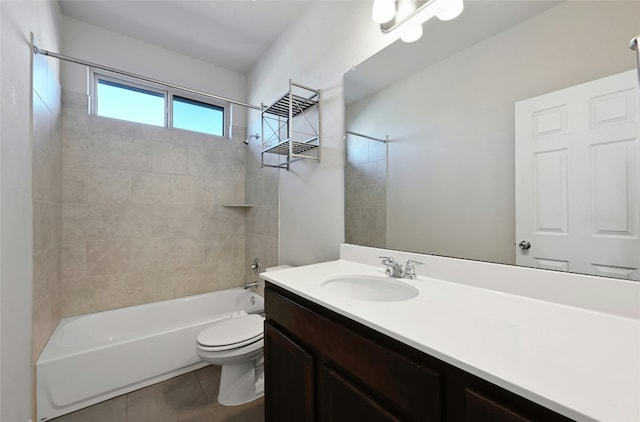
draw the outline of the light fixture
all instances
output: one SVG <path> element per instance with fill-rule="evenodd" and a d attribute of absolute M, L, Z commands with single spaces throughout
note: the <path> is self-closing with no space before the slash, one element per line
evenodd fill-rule
<path fill-rule="evenodd" d="M 463 0 L 428 0 L 427 2 L 414 9 L 404 17 L 396 16 L 392 22 L 393 17 L 389 18 L 386 25 L 377 20 L 376 22 L 381 23 L 381 29 L 383 33 L 388 33 L 400 27 L 406 28 L 402 34 L 401 39 L 406 42 L 412 42 L 418 40 L 422 35 L 422 24 L 435 16 L 444 21 L 454 19 L 462 12 L 464 7 Z M 373 15 L 376 14 L 375 10 L 377 2 L 390 0 L 374 0 L 374 10 Z M 398 0 L 398 2 L 408 1 L 410 0 Z M 402 9 L 399 5 L 398 10 Z"/>
<path fill-rule="evenodd" d="M 463 0 L 444 0 L 446 1 L 439 0 L 439 9 L 436 15 L 440 20 L 446 21 L 451 20 L 457 17 L 462 12 L 464 7 Z"/>
<path fill-rule="evenodd" d="M 394 18 L 396 13 L 395 4 L 395 0 L 374 0 L 372 11 L 372 19 L 377 23 L 385 23 L 390 21 Z"/>
<path fill-rule="evenodd" d="M 423 33 L 422 24 L 416 24 L 411 26 L 407 26 L 402 33 L 401 40 L 407 43 L 415 42 L 422 37 Z"/>

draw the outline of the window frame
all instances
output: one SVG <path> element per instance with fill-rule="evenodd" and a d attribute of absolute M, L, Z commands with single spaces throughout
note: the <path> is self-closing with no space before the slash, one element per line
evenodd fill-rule
<path fill-rule="evenodd" d="M 164 85 L 140 80 L 136 78 L 122 75 L 112 72 L 96 69 L 89 69 L 91 82 L 89 87 L 90 101 L 90 114 L 98 117 L 98 84 L 100 79 L 109 82 L 163 95 L 165 104 L 164 111 L 164 127 L 166 128 L 189 131 L 217 137 L 230 138 L 231 118 L 231 103 L 210 98 L 204 96 L 181 90 L 168 87 Z M 173 127 L 173 96 L 190 100 L 217 108 L 221 108 L 223 112 L 223 120 L 222 135 L 218 135 L 186 129 Z M 145 124 L 133 121 L 129 121 L 134 123 Z"/>

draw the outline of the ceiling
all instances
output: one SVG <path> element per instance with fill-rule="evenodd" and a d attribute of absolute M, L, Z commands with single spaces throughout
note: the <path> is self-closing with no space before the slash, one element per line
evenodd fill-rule
<path fill-rule="evenodd" d="M 286 1 L 266 0 L 173 0 L 133 0 L 114 1 L 110 0 L 59 0 L 62 14 L 108 30 L 169 49 L 241 73 L 246 73 L 275 39 L 298 17 L 303 14 L 311 0 L 290 0 Z"/>

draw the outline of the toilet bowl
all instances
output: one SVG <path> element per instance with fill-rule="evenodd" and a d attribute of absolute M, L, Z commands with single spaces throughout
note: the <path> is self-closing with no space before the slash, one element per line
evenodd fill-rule
<path fill-rule="evenodd" d="M 221 378 L 218 399 L 219 404 L 230 406 L 239 405 L 261 397 L 264 392 L 263 340 L 264 324 L 264 317 L 257 314 L 248 314 L 242 313 L 214 323 L 198 335 L 196 345 L 196 352 L 203 361 L 216 365 L 222 366 Z"/>

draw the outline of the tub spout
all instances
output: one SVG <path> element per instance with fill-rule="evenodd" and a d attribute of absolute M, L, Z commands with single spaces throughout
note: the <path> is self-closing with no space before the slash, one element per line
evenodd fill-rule
<path fill-rule="evenodd" d="M 259 281 L 253 281 L 251 282 L 246 282 L 243 287 L 245 288 L 243 289 L 256 288 L 259 286 Z"/>

